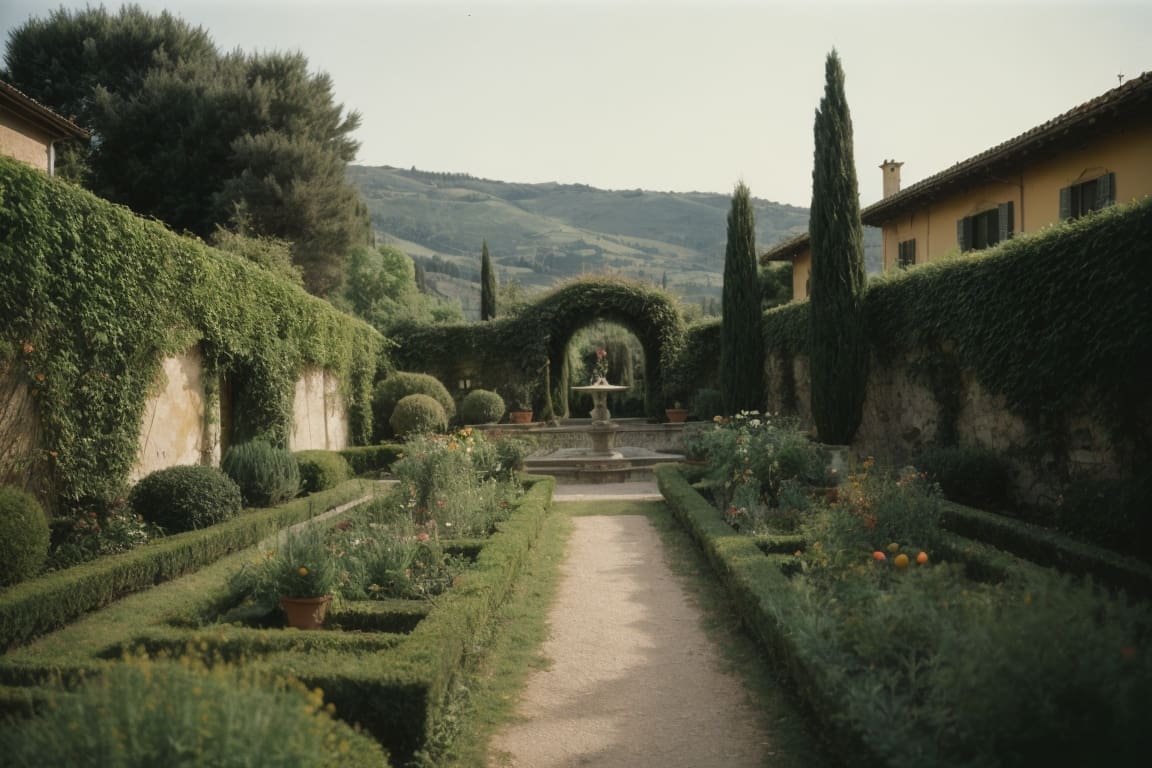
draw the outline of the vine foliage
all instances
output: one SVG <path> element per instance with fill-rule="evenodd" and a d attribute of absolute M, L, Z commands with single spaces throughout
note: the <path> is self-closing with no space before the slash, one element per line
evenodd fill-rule
<path fill-rule="evenodd" d="M 210 384 L 219 375 L 234 388 L 234 436 L 240 440 L 260 437 L 284 446 L 291 425 L 294 384 L 305 367 L 319 366 L 339 376 L 354 442 L 365 442 L 371 434 L 371 387 L 386 341 L 377 331 L 256 265 L 171 233 L 164 227 L 10 159 L 0 158 L 0 329 L 0 377 L 24 383 L 35 400 L 40 439 L 33 456 L 0 466 L 0 480 L 22 483 L 29 475 L 37 479 L 35 492 L 52 506 L 75 508 L 120 497 L 137 457 L 140 421 L 164 359 L 199 344 Z M 219 397 L 211 384 L 208 399 Z"/>

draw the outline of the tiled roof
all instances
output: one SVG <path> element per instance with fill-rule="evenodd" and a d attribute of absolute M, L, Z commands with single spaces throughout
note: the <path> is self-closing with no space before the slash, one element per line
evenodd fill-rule
<path fill-rule="evenodd" d="M 771 261 L 792 261 L 801 252 L 809 248 L 809 232 L 803 232 L 781 242 L 759 256 L 761 265 Z"/>
<path fill-rule="evenodd" d="M 10 110 L 55 137 L 64 138 L 74 137 L 84 139 L 89 138 L 89 132 L 28 96 L 10 84 L 0 80 L 0 105 Z"/>
<path fill-rule="evenodd" d="M 873 204 L 861 212 L 862 222 L 874 226 L 882 226 L 884 222 L 958 185 L 980 180 L 1004 166 L 1016 166 L 1023 163 L 1027 157 L 1041 151 L 1057 150 L 1069 143 L 1100 130 L 1099 121 L 1142 115 L 1152 117 L 1152 72 L 1145 73 L 1016 137 L 976 155 Z"/>

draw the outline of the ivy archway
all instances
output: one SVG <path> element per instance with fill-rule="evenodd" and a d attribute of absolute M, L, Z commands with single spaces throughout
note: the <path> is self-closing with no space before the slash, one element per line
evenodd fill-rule
<path fill-rule="evenodd" d="M 666 372 L 670 370 L 683 345 L 684 324 L 675 302 L 664 292 L 644 285 L 611 278 L 577 280 L 555 289 L 527 308 L 515 321 L 515 337 L 544 339 L 544 352 L 551 372 L 561 373 L 567 360 L 567 348 L 574 334 L 593 322 L 603 320 L 622 326 L 635 336 L 643 349 L 645 362 L 645 411 L 650 418 L 660 418 L 664 409 Z M 567 394 L 555 390 L 562 376 L 552 375 L 553 398 Z M 531 361 L 529 373 L 544 363 Z"/>

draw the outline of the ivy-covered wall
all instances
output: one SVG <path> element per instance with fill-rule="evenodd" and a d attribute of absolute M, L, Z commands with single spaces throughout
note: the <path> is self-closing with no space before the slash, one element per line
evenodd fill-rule
<path fill-rule="evenodd" d="M 1095 472 L 1114 474 L 1145 472 L 1152 455 L 1152 198 L 1010 240 L 994 250 L 944 260 L 889 275 L 871 284 L 864 304 L 872 361 L 865 421 L 858 443 L 894 454 L 923 445 L 981 442 L 1008 453 L 1035 478 L 1061 479 L 1089 464 Z M 807 301 L 765 312 L 769 409 L 807 414 L 806 319 Z"/>
<path fill-rule="evenodd" d="M 141 416 L 163 359 L 200 345 L 208 382 L 222 381 L 229 388 L 234 441 L 261 435 L 284 445 L 289 433 L 296 380 L 306 367 L 320 367 L 339 377 L 354 442 L 365 442 L 371 433 L 371 390 L 385 340 L 374 329 L 253 264 L 172 233 L 159 224 L 7 158 L 0 158 L 0 341 L 1 412 L 8 414 L 26 392 L 33 400 L 36 441 L 18 456 L 3 455 L 0 481 L 28 486 L 52 507 L 74 508 L 119 497 L 137 455 Z M 214 382 L 207 393 L 209 401 L 221 395 Z"/>
<path fill-rule="evenodd" d="M 674 366 L 684 344 L 684 324 L 675 302 L 666 293 L 641 284 L 607 278 L 576 280 L 546 294 L 515 317 L 474 324 L 446 326 L 410 326 L 397 329 L 393 334 L 399 346 L 393 354 L 398 365 L 405 370 L 430 373 L 441 379 L 451 390 L 460 378 L 471 378 L 475 387 L 495 389 L 508 384 L 525 383 L 534 389 L 534 407 L 540 412 L 545 401 L 543 383 L 546 371 L 551 385 L 551 399 L 559 411 L 568 393 L 568 382 L 574 378 L 567 369 L 567 346 L 575 332 L 599 319 L 622 325 L 637 337 L 645 354 L 645 410 L 650 418 L 661 418 L 667 398 L 665 372 Z"/>

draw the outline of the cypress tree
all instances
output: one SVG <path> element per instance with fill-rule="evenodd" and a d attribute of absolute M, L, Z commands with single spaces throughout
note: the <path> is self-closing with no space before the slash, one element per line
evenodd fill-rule
<path fill-rule="evenodd" d="M 860 424 L 866 385 L 869 353 L 863 321 L 863 300 L 865 281 L 862 232 L 854 158 L 851 120 L 844 90 L 844 74 L 835 49 L 827 56 L 825 94 L 816 113 L 814 130 L 815 144 L 812 199 L 809 227 L 812 257 L 809 332 L 812 416 L 821 442 L 850 445 Z"/>
<path fill-rule="evenodd" d="M 492 266 L 487 244 L 485 239 L 482 246 L 481 285 L 481 319 L 485 321 L 496 319 L 496 300 L 497 286 L 495 273 Z"/>
<path fill-rule="evenodd" d="M 733 414 L 743 410 L 759 410 L 763 397 L 764 348 L 761 333 L 761 313 L 755 251 L 755 225 L 748 187 L 741 181 L 736 187 L 727 221 L 727 234 L 722 297 L 720 379 L 723 404 L 726 413 Z"/>

